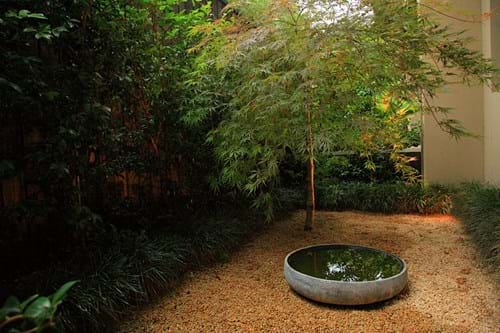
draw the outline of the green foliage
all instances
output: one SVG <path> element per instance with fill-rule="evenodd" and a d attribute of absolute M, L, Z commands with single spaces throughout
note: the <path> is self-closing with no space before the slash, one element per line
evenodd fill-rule
<path fill-rule="evenodd" d="M 2 272 L 2 283 L 39 270 L 33 283 L 19 285 L 22 293 L 38 284 L 40 290 L 69 279 L 82 278 L 82 282 L 68 300 L 64 317 L 65 325 L 75 332 L 88 327 L 100 328 L 129 310 L 131 304 L 142 302 L 168 286 L 184 270 L 187 262 L 194 260 L 188 240 L 163 235 L 157 237 L 120 231 L 113 225 L 149 223 L 161 214 L 165 224 L 174 224 L 177 215 L 186 220 L 196 199 L 206 200 L 207 177 L 212 171 L 212 149 L 204 142 L 208 127 L 188 128 L 180 119 L 184 111 L 182 105 L 190 92 L 184 83 L 195 58 L 187 50 L 199 40 L 192 27 L 208 21 L 210 5 L 195 0 L 191 11 L 179 11 L 185 0 L 99 0 L 51 1 L 7 0 L 0 3 L 0 180 L 16 177 L 22 181 L 19 205 L 0 209 L 2 232 L 0 247 L 2 263 L 7 259 L 10 268 Z M 128 186 L 125 199 L 115 184 L 118 180 L 126 182 L 127 175 L 134 175 L 139 182 Z"/>
<path fill-rule="evenodd" d="M 214 219 L 206 223 L 201 224 L 194 232 L 193 241 L 193 245 L 196 250 L 198 259 L 199 262 L 203 262 L 205 257 L 211 258 L 216 258 L 223 261 L 227 259 L 231 249 L 237 247 L 239 244 L 246 236 L 250 235 L 254 226 L 235 219 L 231 221 L 226 221 L 222 219 Z"/>
<path fill-rule="evenodd" d="M 500 189 L 489 185 L 484 185 L 477 183 L 464 184 L 453 200 L 454 205 L 453 213 L 459 217 L 474 242 L 477 246 L 486 262 L 490 264 L 493 269 L 495 269 L 500 279 Z"/>
<path fill-rule="evenodd" d="M 358 182 L 389 182 L 398 180 L 403 181 L 402 177 L 395 171 L 393 163 L 387 156 L 375 154 L 369 160 L 365 158 L 361 158 L 353 154 L 345 156 L 337 156 L 318 158 L 317 167 L 317 179 L 319 184 L 351 181 Z M 366 164 L 371 162 L 375 167 L 367 169 Z"/>
<path fill-rule="evenodd" d="M 2 308 L 0 308 L 0 331 L 8 333 L 49 332 L 59 331 L 57 326 L 56 315 L 59 306 L 66 297 L 69 291 L 78 281 L 72 281 L 66 283 L 50 296 L 44 296 L 34 295 L 21 302 L 15 296 L 10 296 L 5 302 Z"/>
<path fill-rule="evenodd" d="M 252 233 L 263 225 L 254 218 L 239 219 L 223 216 L 208 219 L 203 218 L 196 223 L 184 222 L 176 228 L 167 228 L 163 226 L 157 226 L 147 230 L 115 230 L 109 233 L 91 248 L 91 261 L 86 264 L 79 262 L 64 266 L 59 265 L 38 274 L 31 275 L 17 281 L 16 285 L 24 285 L 24 292 L 28 288 L 46 288 L 46 285 L 58 285 L 59 281 L 78 277 L 81 281 L 68 296 L 61 310 L 61 328 L 69 332 L 114 332 L 114 324 L 137 309 L 138 305 L 150 302 L 156 297 L 172 289 L 187 270 L 198 270 L 201 266 L 217 261 L 226 261 L 229 257 L 231 250 L 247 241 Z"/>
<path fill-rule="evenodd" d="M 332 156 L 319 156 L 316 164 L 317 176 L 317 180 L 318 184 L 344 182 L 368 182 L 379 183 L 401 181 L 405 180 L 404 175 L 398 173 L 393 163 L 390 159 L 390 153 L 382 154 L 373 154 L 369 159 L 361 157 L 355 154 L 351 154 Z M 367 168 L 367 163 L 373 163 L 373 168 Z M 416 164 L 418 161 L 411 161 Z M 410 155 L 407 155 L 410 160 Z M 415 167 L 418 167 L 417 163 Z"/>
<path fill-rule="evenodd" d="M 199 143 L 204 140 L 205 134 L 186 128 L 179 120 L 182 115 L 180 105 L 185 98 L 186 88 L 183 82 L 194 58 L 187 51 L 198 38 L 191 31 L 193 27 L 207 21 L 210 7 L 197 2 L 195 8 L 187 13 L 177 10 L 184 0 L 131 1 L 127 0 L 70 1 L 56 0 L 48 3 L 37 1 L 9 1 L 0 3 L 0 63 L 0 101 L 0 137 L 6 144 L 0 146 L 0 178 L 19 176 L 35 190 L 26 192 L 24 196 L 30 199 L 45 199 L 45 203 L 61 211 L 82 205 L 101 211 L 115 196 L 106 185 L 115 177 L 124 172 L 131 172 L 140 177 L 155 177 L 160 182 L 168 182 L 168 168 L 184 168 L 192 182 L 186 182 L 185 187 L 202 187 L 209 168 L 198 160 L 211 152 Z M 152 192 L 142 183 L 143 193 Z M 179 166 L 182 155 L 184 164 Z"/>
<path fill-rule="evenodd" d="M 145 233 L 127 232 L 120 232 L 109 241 L 107 249 L 104 244 L 96 249 L 95 267 L 82 276 L 81 285 L 69 299 L 63 313 L 63 324 L 70 331 L 102 331 L 106 329 L 111 330 L 111 324 L 115 323 L 124 315 L 131 312 L 135 304 L 146 302 L 161 291 L 170 287 L 172 283 L 185 270 L 190 258 L 190 248 L 187 240 L 167 235 L 152 236 Z"/>
<path fill-rule="evenodd" d="M 397 173 L 391 160 L 389 154 L 375 154 L 369 159 L 373 163 L 375 167 L 370 169 L 365 166 L 369 160 L 354 153 L 348 153 L 343 154 L 333 155 L 321 155 L 316 158 L 316 183 L 320 186 L 335 183 L 360 182 L 365 183 L 385 183 L 390 182 L 405 181 L 403 175 Z M 280 165 L 280 185 L 288 187 L 302 187 L 306 176 L 306 166 L 289 155 Z M 412 163 L 417 171 L 419 168 L 418 154 L 413 154 L 418 156 Z"/>
<path fill-rule="evenodd" d="M 350 2 L 342 0 L 302 1 L 232 1 L 224 19 L 198 29 L 206 36 L 195 50 L 199 52 L 196 69 L 190 82 L 203 94 L 184 119 L 190 124 L 216 118 L 223 119 L 207 140 L 214 144 L 222 169 L 216 185 L 233 186 L 253 196 L 258 196 L 257 203 L 268 205 L 272 202 L 268 193 L 278 182 L 280 166 L 290 152 L 298 160 L 305 162 L 316 154 L 328 155 L 336 151 L 353 151 L 366 160 L 365 168 L 376 169 L 373 154 L 388 150 L 397 173 L 415 180 L 418 174 L 408 166 L 410 159 L 397 152 L 416 141 L 406 134 L 410 116 L 419 111 L 433 114 L 441 128 L 455 137 L 466 134 L 457 121 L 447 118 L 447 109 L 432 105 L 431 100 L 447 82 L 460 80 L 471 84 L 476 81 L 490 84 L 496 69 L 477 52 L 468 49 L 466 39 L 418 11 L 414 1 L 381 0 Z M 338 9 L 349 7 L 348 16 Z"/>
<path fill-rule="evenodd" d="M 452 197 L 453 189 L 447 187 L 436 185 L 424 186 L 420 184 L 409 184 L 401 182 L 393 183 L 371 183 L 349 182 L 350 183 L 324 184 L 319 185 L 317 189 L 317 206 L 319 209 L 336 210 L 355 210 L 386 213 L 395 213 L 410 214 L 414 213 L 423 214 L 445 214 L 450 212 L 452 207 Z M 280 199 L 284 204 L 289 205 L 300 206 L 304 196 L 302 191 L 288 189 L 286 190 L 280 190 Z"/>
<path fill-rule="evenodd" d="M 204 142 L 208 127 L 188 128 L 180 119 L 183 114 L 182 104 L 190 92 L 184 82 L 195 58 L 187 50 L 199 40 L 191 28 L 209 20 L 209 5 L 194 0 L 194 8 L 188 12 L 179 10 L 185 0 L 99 0 L 51 1 L 7 0 L 0 2 L 0 166 L 0 181 L 21 182 L 17 195 L 21 202 L 4 208 L 2 199 L 0 213 L 3 236 L 0 240 L 0 257 L 16 268 L 2 275 L 6 278 L 72 258 L 83 258 L 93 243 L 109 231 L 111 222 L 138 224 L 155 215 L 188 215 L 196 203 L 206 201 L 207 179 L 212 172 L 212 148 Z M 118 212 L 116 208 L 119 202 L 132 203 Z M 41 249 L 33 254 L 32 248 Z"/>

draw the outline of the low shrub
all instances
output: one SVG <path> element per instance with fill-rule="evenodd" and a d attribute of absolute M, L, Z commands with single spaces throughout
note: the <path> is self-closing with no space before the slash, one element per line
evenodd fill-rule
<path fill-rule="evenodd" d="M 144 303 L 171 286 L 176 279 L 185 271 L 192 252 L 189 240 L 171 235 L 150 235 L 145 232 L 135 233 L 131 231 L 122 231 L 117 234 L 109 247 L 98 250 L 96 254 L 96 266 L 81 277 L 82 282 L 69 297 L 63 309 L 63 324 L 69 331 L 90 332 L 104 331 L 110 323 L 116 322 L 123 316 L 130 312 L 134 305 Z"/>
<path fill-rule="evenodd" d="M 201 224 L 195 231 L 193 235 L 192 242 L 193 248 L 196 254 L 197 262 L 202 264 L 208 260 L 210 261 L 214 260 L 222 261 L 226 261 L 229 256 L 230 250 L 238 246 L 242 240 L 254 230 L 255 225 L 244 223 L 235 219 L 228 221 L 214 219 L 208 223 Z"/>
<path fill-rule="evenodd" d="M 460 191 L 454 197 L 453 214 L 459 217 L 484 259 L 488 263 L 495 269 L 500 282 L 500 188 L 476 183 L 470 183 L 462 186 Z"/>
<path fill-rule="evenodd" d="M 355 210 L 388 213 L 417 213 L 422 214 L 449 213 L 451 209 L 452 203 L 451 197 L 452 189 L 444 186 L 436 185 L 424 186 L 420 184 L 407 184 L 402 182 L 394 183 L 371 183 L 349 182 L 347 183 L 319 184 L 316 189 L 316 206 L 318 209 L 341 210 Z M 301 207 L 305 206 L 305 197 L 302 191 L 290 189 L 284 189 L 279 191 L 280 201 L 286 205 L 292 205 L 296 207 Z"/>
<path fill-rule="evenodd" d="M 74 287 L 61 309 L 61 321 L 63 329 L 68 332 L 102 332 L 113 331 L 113 325 L 136 309 L 138 305 L 144 304 L 172 289 L 186 271 L 197 269 L 211 262 L 228 260 L 231 250 L 250 238 L 249 235 L 263 225 L 258 218 L 234 218 L 226 216 L 208 219 L 204 218 L 195 223 L 186 221 L 175 228 L 167 227 L 154 227 L 146 230 L 118 229 L 114 228 L 88 250 L 93 252 L 89 263 L 82 264 L 81 259 L 64 265 L 52 266 L 16 281 L 17 285 L 26 293 L 52 290 L 63 281 L 78 279 L 80 283 Z"/>
<path fill-rule="evenodd" d="M 173 288 L 185 272 L 215 261 L 227 260 L 231 250 L 243 242 L 258 225 L 257 221 L 248 219 L 243 220 L 227 218 L 214 218 L 200 222 L 195 226 L 186 227 L 182 232 L 173 233 L 157 230 L 147 233 L 143 232 L 139 236 L 129 233 L 121 237 L 113 248 L 104 255 L 99 266 L 92 275 L 82 279 L 82 284 L 68 300 L 66 316 L 64 316 L 66 327 L 82 330 L 85 326 L 88 331 L 104 331 L 110 322 L 115 322 L 133 310 L 135 305 L 142 304 Z"/>
<path fill-rule="evenodd" d="M 390 153 L 380 153 L 370 156 L 370 158 L 362 157 L 353 152 L 346 152 L 342 155 L 320 154 L 317 158 L 315 168 L 315 177 L 318 182 L 335 183 L 347 183 L 351 182 L 372 183 L 386 183 L 401 182 L 405 181 L 404 175 L 397 171 L 394 164 L 390 157 Z M 296 159 L 293 155 L 287 154 L 284 160 L 280 165 L 280 182 L 290 187 L 302 185 L 307 176 L 307 163 Z M 408 152 L 403 155 L 412 159 L 409 165 L 417 174 L 421 175 L 421 156 L 420 152 Z M 416 126 L 412 132 L 418 131 L 419 126 Z M 414 146 L 420 144 L 413 141 Z M 371 167 L 367 168 L 368 163 Z"/>

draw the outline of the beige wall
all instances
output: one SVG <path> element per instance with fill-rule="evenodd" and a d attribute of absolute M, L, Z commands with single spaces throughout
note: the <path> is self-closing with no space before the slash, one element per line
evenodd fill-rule
<path fill-rule="evenodd" d="M 484 181 L 485 169 L 485 152 L 483 139 L 463 138 L 457 141 L 441 130 L 430 115 L 424 115 L 423 120 L 423 163 L 424 181 L 429 182 L 449 183 L 474 180 Z M 459 120 L 470 131 L 479 136 L 484 136 L 484 88 L 480 86 L 471 87 L 460 84 L 452 84 L 445 89 L 433 100 L 436 105 L 453 108 L 450 118 Z M 439 15 L 439 19 L 444 24 L 453 26 L 460 30 L 467 29 L 467 34 L 476 40 L 468 46 L 477 50 L 482 50 L 482 23 L 465 23 L 450 19 Z M 452 0 L 449 9 L 458 16 L 481 13 L 481 0 Z"/>
<path fill-rule="evenodd" d="M 500 185 L 500 93 L 493 93 L 488 87 L 484 87 L 484 149 L 485 153 L 484 172 L 486 181 L 496 185 Z M 486 58 L 492 58 L 498 67 L 500 64 L 500 12 L 488 20 L 483 21 L 483 52 Z M 488 12 L 493 8 L 498 8 L 500 5 L 500 0 L 482 0 L 483 6 L 483 12 Z"/>

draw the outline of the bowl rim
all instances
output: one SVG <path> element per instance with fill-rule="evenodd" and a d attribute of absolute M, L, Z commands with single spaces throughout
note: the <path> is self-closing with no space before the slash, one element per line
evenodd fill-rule
<path fill-rule="evenodd" d="M 393 254 L 380 249 L 370 247 L 366 246 L 353 244 L 343 243 L 325 243 L 321 244 L 311 245 L 305 247 L 299 248 L 287 254 L 284 261 L 286 267 L 295 273 L 306 278 L 310 279 L 329 283 L 340 284 L 370 284 L 383 282 L 391 280 L 394 280 L 399 278 L 407 273 L 407 265 L 405 260 Z M 385 278 L 376 280 L 358 281 L 350 281 L 332 280 L 315 277 L 304 273 L 297 270 L 290 265 L 288 261 L 291 256 L 296 253 L 300 251 L 305 250 L 317 247 L 350 247 L 366 249 L 377 252 L 381 252 L 390 256 L 401 262 L 403 266 L 402 270 L 398 274 Z"/>

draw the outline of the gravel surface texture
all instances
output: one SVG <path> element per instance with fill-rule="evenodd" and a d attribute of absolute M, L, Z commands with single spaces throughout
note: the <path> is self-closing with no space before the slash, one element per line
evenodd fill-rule
<path fill-rule="evenodd" d="M 189 274 L 173 294 L 169 295 L 141 311 L 133 318 L 122 325 L 121 333 L 140 332 L 396 332 L 495 332 L 500 332 L 500 294 L 492 274 L 487 272 L 481 265 L 477 254 L 458 221 L 448 216 L 385 215 L 350 212 L 318 212 L 315 230 L 306 233 L 301 229 L 306 212 L 298 211 L 285 220 L 278 222 L 232 256 L 229 262 Z M 349 243 L 379 248 L 402 257 L 408 264 L 410 282 L 408 288 L 395 298 L 380 304 L 361 307 L 346 307 L 323 305 L 309 301 L 292 292 L 283 277 L 283 261 L 286 254 L 297 248 L 320 243 Z"/>

